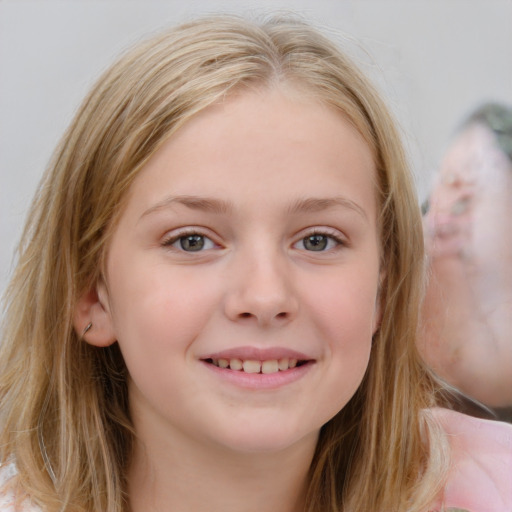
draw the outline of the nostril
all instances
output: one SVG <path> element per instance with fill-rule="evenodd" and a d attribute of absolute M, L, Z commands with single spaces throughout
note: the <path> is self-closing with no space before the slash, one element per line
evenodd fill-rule
<path fill-rule="evenodd" d="M 259 315 L 255 315 L 249 312 L 243 312 L 239 314 L 239 318 L 244 319 L 252 318 Z M 288 317 L 288 313 L 286 312 L 281 312 L 277 314 L 276 314 L 274 318 L 279 319 L 287 319 Z"/>

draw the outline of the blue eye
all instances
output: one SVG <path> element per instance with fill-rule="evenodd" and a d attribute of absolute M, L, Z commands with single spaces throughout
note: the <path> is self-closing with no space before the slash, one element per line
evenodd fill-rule
<path fill-rule="evenodd" d="M 211 239 L 203 235 L 196 233 L 192 233 L 188 234 L 183 234 L 180 236 L 171 238 L 163 243 L 164 246 L 169 246 L 182 251 L 189 252 L 199 252 L 205 250 L 215 248 L 215 243 Z"/>

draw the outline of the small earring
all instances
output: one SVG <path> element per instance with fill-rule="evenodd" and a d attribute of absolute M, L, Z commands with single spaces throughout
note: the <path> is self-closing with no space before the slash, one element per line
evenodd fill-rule
<path fill-rule="evenodd" d="M 84 329 L 82 333 L 82 338 L 84 337 L 87 332 L 91 329 L 93 324 L 91 323 L 93 322 L 89 322 L 89 323 Z"/>

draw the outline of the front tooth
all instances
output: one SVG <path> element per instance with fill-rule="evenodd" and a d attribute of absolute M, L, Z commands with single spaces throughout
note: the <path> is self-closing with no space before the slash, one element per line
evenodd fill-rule
<path fill-rule="evenodd" d="M 287 358 L 283 358 L 278 361 L 278 367 L 280 371 L 284 371 L 288 369 L 289 367 L 289 359 Z"/>
<path fill-rule="evenodd" d="M 239 359 L 230 359 L 229 362 L 229 366 L 231 370 L 235 370 L 238 371 L 242 370 L 243 366 L 243 364 L 241 360 Z"/>
<path fill-rule="evenodd" d="M 247 360 L 243 362 L 243 368 L 246 373 L 259 373 L 261 370 L 261 365 L 260 361 L 251 360 Z"/>
<path fill-rule="evenodd" d="M 296 367 L 298 361 L 296 360 L 298 359 L 290 359 L 289 362 L 289 368 L 293 368 Z"/>
<path fill-rule="evenodd" d="M 229 364 L 229 361 L 226 359 L 219 359 L 218 362 L 218 366 L 221 368 L 228 368 Z"/>
<path fill-rule="evenodd" d="M 275 373 L 279 371 L 278 361 L 276 360 L 268 360 L 263 362 L 261 366 L 261 370 L 263 374 L 268 374 Z"/>

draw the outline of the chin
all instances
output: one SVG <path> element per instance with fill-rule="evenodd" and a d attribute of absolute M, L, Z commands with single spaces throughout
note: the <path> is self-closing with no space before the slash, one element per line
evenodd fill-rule
<path fill-rule="evenodd" d="M 295 449 L 298 444 L 308 445 L 314 449 L 318 439 L 319 429 L 312 432 L 300 432 L 288 430 L 281 424 L 274 424 L 271 428 L 267 428 L 254 424 L 250 426 L 241 426 L 234 432 L 226 433 L 224 441 L 219 442 L 230 451 L 238 453 L 253 454 L 267 454 L 283 452 L 292 447 Z"/>

